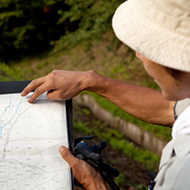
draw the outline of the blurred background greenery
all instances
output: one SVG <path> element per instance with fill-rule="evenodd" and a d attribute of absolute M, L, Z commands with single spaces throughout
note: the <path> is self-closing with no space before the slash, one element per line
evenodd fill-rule
<path fill-rule="evenodd" d="M 114 0 L 110 1 L 106 0 L 90 0 L 86 1 L 80 0 L 25 0 L 27 1 L 19 0 L 0 0 L 0 53 L 1 61 L 7 61 L 25 56 L 36 54 L 42 51 L 48 50 L 53 47 L 56 52 L 64 48 L 72 47 L 82 41 L 96 39 L 99 37 L 111 27 L 111 21 L 112 15 L 117 6 L 123 1 L 119 0 Z"/>

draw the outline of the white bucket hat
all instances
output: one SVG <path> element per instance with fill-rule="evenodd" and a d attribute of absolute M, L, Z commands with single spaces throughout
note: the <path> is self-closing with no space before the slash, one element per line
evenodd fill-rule
<path fill-rule="evenodd" d="M 159 64 L 172 68 L 183 71 L 190 72 L 190 0 L 128 0 L 119 6 L 114 15 L 112 24 L 115 33 L 118 38 L 127 45 L 136 51 L 140 53 L 149 59 Z"/>

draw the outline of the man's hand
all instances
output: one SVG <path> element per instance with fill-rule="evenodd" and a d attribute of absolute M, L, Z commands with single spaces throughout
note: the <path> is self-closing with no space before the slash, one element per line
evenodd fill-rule
<path fill-rule="evenodd" d="M 85 89 L 85 85 L 88 80 L 89 72 L 71 71 L 60 70 L 56 70 L 43 77 L 34 80 L 23 90 L 21 94 L 22 96 L 26 96 L 31 91 L 35 90 L 31 97 L 29 98 L 29 102 L 31 103 L 42 94 L 46 92 L 47 92 L 47 95 L 48 99 L 53 100 L 66 100 L 72 98 L 77 95 L 82 91 Z"/>
<path fill-rule="evenodd" d="M 72 169 L 75 179 L 78 183 L 82 185 L 82 187 L 86 190 L 107 190 L 105 182 L 101 176 L 94 168 L 84 161 L 77 158 L 73 156 L 69 150 L 63 146 L 62 145 L 59 149 L 59 151 L 63 159 L 69 164 Z"/>

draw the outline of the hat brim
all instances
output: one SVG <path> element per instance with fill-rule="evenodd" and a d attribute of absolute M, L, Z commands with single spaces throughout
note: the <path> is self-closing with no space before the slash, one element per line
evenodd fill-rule
<path fill-rule="evenodd" d="M 141 13 L 138 9 L 138 4 L 139 0 L 128 0 L 119 6 L 115 13 L 113 17 L 112 23 L 113 29 L 116 35 L 121 41 L 134 50 L 142 54 L 149 59 L 157 63 L 167 67 L 183 71 L 190 72 L 190 38 L 178 34 L 163 28 L 158 25 L 145 17 Z"/>

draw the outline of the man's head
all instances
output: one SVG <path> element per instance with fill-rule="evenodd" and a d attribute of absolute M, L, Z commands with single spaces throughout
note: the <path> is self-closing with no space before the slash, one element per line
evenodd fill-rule
<path fill-rule="evenodd" d="M 117 37 L 123 42 L 137 52 L 137 56 L 143 61 L 144 66 L 147 71 L 155 80 L 161 88 L 165 98 L 172 100 L 179 100 L 190 96 L 190 90 L 189 86 L 190 78 L 189 74 L 190 70 L 190 0 L 128 0 L 121 5 L 117 10 L 113 18 L 113 28 Z"/>

